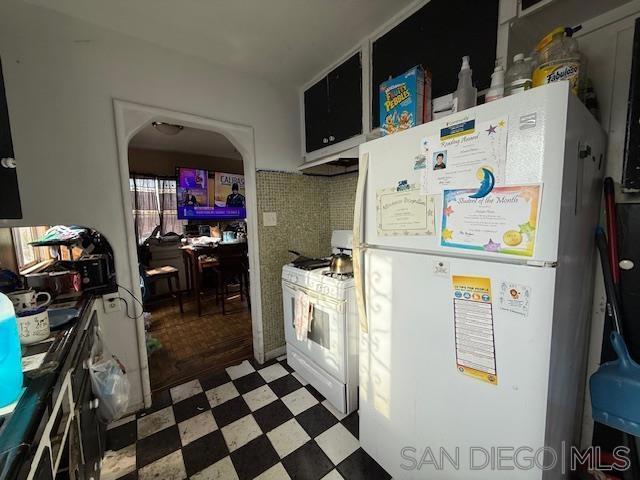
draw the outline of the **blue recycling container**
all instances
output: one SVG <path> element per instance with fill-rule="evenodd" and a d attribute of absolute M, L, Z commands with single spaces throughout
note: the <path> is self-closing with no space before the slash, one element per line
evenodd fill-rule
<path fill-rule="evenodd" d="M 17 325 L 17 321 L 12 302 L 4 294 L 0 293 L 0 408 L 13 403 L 19 396 L 21 392 L 23 383 L 23 378 L 21 356 L 21 349 Z"/>

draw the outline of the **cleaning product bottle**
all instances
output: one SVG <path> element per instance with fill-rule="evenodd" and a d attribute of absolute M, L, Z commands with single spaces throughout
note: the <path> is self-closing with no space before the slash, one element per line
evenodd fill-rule
<path fill-rule="evenodd" d="M 513 64 L 507 71 L 505 77 L 505 96 L 513 95 L 529 89 L 532 87 L 532 74 L 530 66 L 530 63 L 526 62 L 523 53 L 518 53 L 513 58 Z"/>
<path fill-rule="evenodd" d="M 469 56 L 463 56 L 461 69 L 458 75 L 458 84 L 453 96 L 453 112 L 459 112 L 475 106 L 477 101 L 477 89 L 472 84 L 472 72 L 469 61 Z"/>
<path fill-rule="evenodd" d="M 17 326 L 17 322 L 12 302 L 4 294 L 0 293 L 0 408 L 10 404 L 16 400 L 21 392 L 23 380 L 20 343 Z"/>
<path fill-rule="evenodd" d="M 582 91 L 584 72 L 583 60 L 579 50 L 577 42 L 572 36 L 574 31 L 572 28 L 558 27 L 544 37 L 536 47 L 539 63 L 533 74 L 533 86 L 535 87 L 559 81 L 566 80 L 570 82 L 570 90 L 577 95 L 582 95 Z"/>
<path fill-rule="evenodd" d="M 500 99 L 504 96 L 504 71 L 502 65 L 496 65 L 493 72 L 491 76 L 491 84 L 489 89 L 485 97 L 485 103 Z"/>

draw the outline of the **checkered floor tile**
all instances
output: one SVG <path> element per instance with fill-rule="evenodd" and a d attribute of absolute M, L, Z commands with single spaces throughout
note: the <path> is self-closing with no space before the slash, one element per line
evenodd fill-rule
<path fill-rule="evenodd" d="M 347 416 L 341 415 L 313 388 L 292 372 L 283 356 L 264 365 L 255 365 L 247 361 L 226 369 L 226 373 L 189 382 L 154 395 L 154 404 L 150 409 L 117 421 L 109 426 L 107 434 L 107 452 L 103 462 L 101 478 L 105 480 L 161 479 L 168 480 L 197 479 L 320 480 L 390 479 L 389 475 L 358 445 L 358 412 Z"/>

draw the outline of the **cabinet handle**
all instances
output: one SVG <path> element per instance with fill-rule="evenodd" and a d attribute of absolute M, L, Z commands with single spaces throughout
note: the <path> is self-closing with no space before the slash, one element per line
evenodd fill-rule
<path fill-rule="evenodd" d="M 331 135 L 329 138 L 330 141 L 334 141 L 335 139 L 335 137 Z"/>
<path fill-rule="evenodd" d="M 0 165 L 5 168 L 11 169 L 15 169 L 16 167 L 16 162 L 14 158 L 10 157 L 4 157 L 0 159 Z"/>
<path fill-rule="evenodd" d="M 326 144 L 328 143 L 328 139 L 326 138 L 327 137 L 323 138 L 323 143 Z"/>

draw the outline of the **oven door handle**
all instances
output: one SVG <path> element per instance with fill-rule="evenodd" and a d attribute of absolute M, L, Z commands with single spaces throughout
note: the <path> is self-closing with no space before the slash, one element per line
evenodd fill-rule
<path fill-rule="evenodd" d="M 326 305 L 340 312 L 342 311 L 345 301 L 343 300 L 338 301 L 326 296 L 321 295 L 306 288 L 295 285 L 290 283 L 286 281 L 283 281 L 283 286 L 294 292 L 296 291 L 300 291 L 304 293 L 310 297 L 310 301 L 315 305 Z"/>
<path fill-rule="evenodd" d="M 353 238 L 353 264 L 356 298 L 361 331 L 367 333 L 369 329 L 366 308 L 364 290 L 364 272 L 362 266 L 362 261 L 366 247 L 362 242 L 362 232 L 364 224 L 363 208 L 364 208 L 366 189 L 366 184 L 369 162 L 369 153 L 364 152 L 360 157 L 359 174 L 356 192 L 356 201 L 354 211 Z"/>

